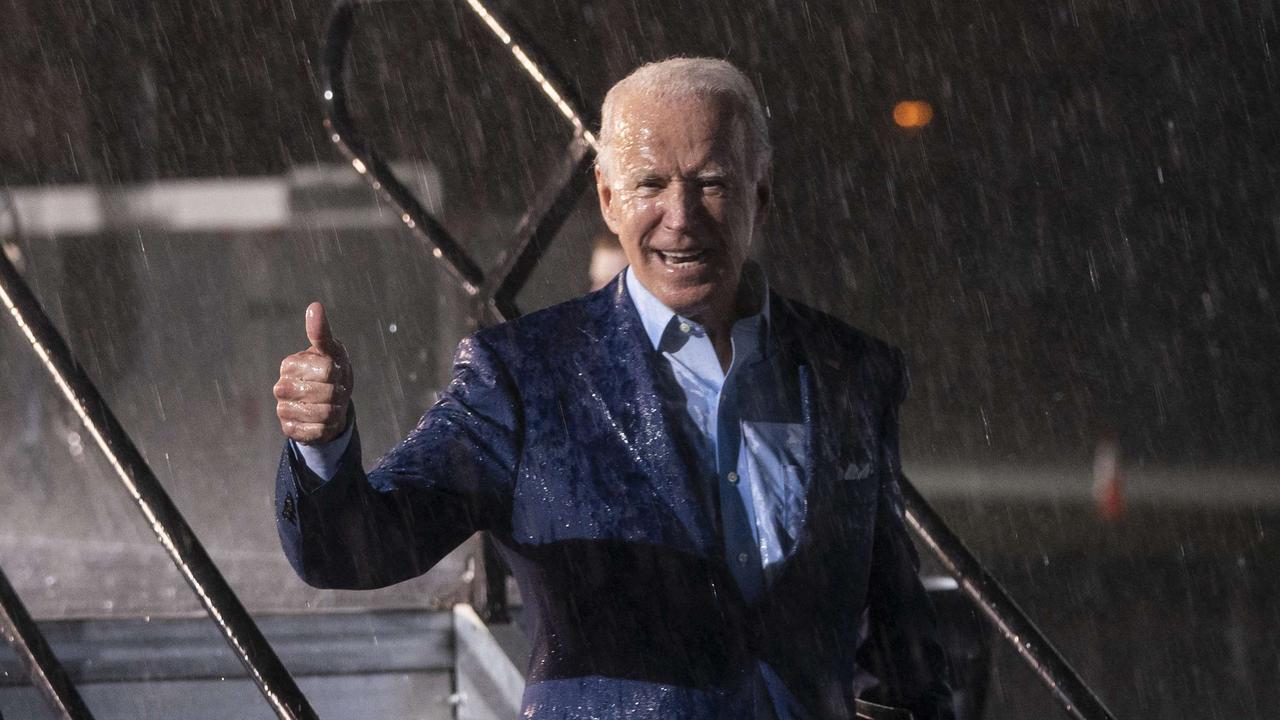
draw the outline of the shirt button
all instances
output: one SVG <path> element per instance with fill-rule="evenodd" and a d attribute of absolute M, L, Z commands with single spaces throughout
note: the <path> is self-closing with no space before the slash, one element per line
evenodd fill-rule
<path fill-rule="evenodd" d="M 738 562 L 741 564 L 746 564 L 749 559 L 749 555 L 745 552 L 741 552 L 737 557 Z"/>
<path fill-rule="evenodd" d="M 727 474 L 726 478 L 729 483 L 733 485 L 737 484 L 739 480 L 739 476 L 735 471 L 731 471 Z"/>
<path fill-rule="evenodd" d="M 687 334 L 690 333 L 692 329 L 689 323 L 685 322 L 681 322 L 679 325 L 679 330 L 683 333 Z"/>

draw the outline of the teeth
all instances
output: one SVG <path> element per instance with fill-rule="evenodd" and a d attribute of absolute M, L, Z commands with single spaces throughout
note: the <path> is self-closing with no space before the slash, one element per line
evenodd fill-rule
<path fill-rule="evenodd" d="M 697 250 L 695 251 L 659 251 L 663 259 L 670 262 L 679 263 L 693 262 L 699 259 L 704 255 L 704 251 Z"/>

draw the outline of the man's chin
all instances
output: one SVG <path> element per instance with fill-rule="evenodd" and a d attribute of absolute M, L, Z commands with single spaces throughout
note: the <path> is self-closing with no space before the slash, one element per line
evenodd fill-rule
<path fill-rule="evenodd" d="M 713 266 L 707 266 L 698 272 L 676 273 L 665 272 L 665 267 L 658 266 L 657 272 L 647 273 L 648 277 L 638 277 L 650 292 L 667 307 L 683 316 L 695 319 L 714 306 L 720 294 L 731 297 L 734 290 L 723 282 L 721 273 Z"/>
<path fill-rule="evenodd" d="M 700 284 L 702 285 L 662 288 L 654 293 L 663 304 L 680 315 L 692 319 L 698 319 L 702 316 L 713 306 L 716 295 L 716 287 L 712 284 Z"/>

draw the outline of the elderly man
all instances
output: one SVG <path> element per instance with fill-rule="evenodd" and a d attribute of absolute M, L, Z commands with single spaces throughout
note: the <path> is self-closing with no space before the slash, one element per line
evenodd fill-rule
<path fill-rule="evenodd" d="M 870 627 L 883 637 L 881 697 L 924 718 L 952 717 L 943 659 L 904 524 L 898 486 L 897 413 L 906 382 L 900 353 L 830 317 L 769 292 L 759 268 L 745 258 L 770 200 L 770 147 L 763 113 L 749 81 L 726 61 L 675 59 L 642 67 L 613 87 L 604 101 L 597 188 L 602 215 L 625 251 L 630 266 L 600 291 L 468 337 L 458 346 L 452 383 L 411 434 L 366 474 L 350 399 L 352 370 L 318 303 L 307 308 L 308 349 L 285 359 L 275 392 L 286 443 L 277 479 L 278 524 L 286 554 L 303 580 L 320 587 L 375 588 L 418 576 L 478 529 L 493 534 L 522 589 L 532 642 L 523 715 L 540 720 L 590 718 L 852 718 L 857 694 L 873 683 L 859 666 L 859 650 Z"/>

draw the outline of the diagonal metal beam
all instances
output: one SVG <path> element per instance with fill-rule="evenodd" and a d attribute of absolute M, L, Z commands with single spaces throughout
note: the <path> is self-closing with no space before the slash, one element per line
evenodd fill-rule
<path fill-rule="evenodd" d="M 486 312 L 498 320 L 518 317 L 521 313 L 516 302 L 516 297 L 555 238 L 558 231 L 591 181 L 589 170 L 594 161 L 594 155 L 581 137 L 575 137 L 554 173 L 522 218 L 514 233 L 514 237 L 510 247 L 505 253 L 489 284 L 480 294 Z"/>
<path fill-rule="evenodd" d="M 322 69 L 322 100 L 325 114 L 323 122 L 331 140 L 349 160 L 357 173 L 364 177 L 373 189 L 383 194 L 396 207 L 401 220 L 415 235 L 428 244 L 434 257 L 441 259 L 469 295 L 475 296 L 485 281 L 484 273 L 469 254 L 436 218 L 427 211 L 412 192 L 404 185 L 378 153 L 371 148 L 355 127 L 348 108 L 344 73 L 348 51 L 358 12 L 362 3 L 340 0 L 332 11 L 325 36 Z"/>
<path fill-rule="evenodd" d="M 31 681 L 52 709 L 64 720 L 94 720 L 92 716 L 69 676 L 55 655 L 4 573 L 0 569 L 0 633 L 14 648 Z"/>
<path fill-rule="evenodd" d="M 1008 594 L 1000 583 L 982 565 L 911 483 L 902 477 L 901 485 L 908 524 L 958 582 L 963 592 L 971 598 L 1049 689 L 1070 715 L 1077 720 L 1114 720 L 1111 713 L 1034 623 Z"/>
<path fill-rule="evenodd" d="M 146 518 L 153 531 L 271 707 L 280 720 L 315 719 L 316 714 L 191 529 L 71 351 L 15 267 L 4 254 L 0 252 L 0 301 L 107 459 L 115 473 Z"/>
<path fill-rule="evenodd" d="M 321 97 L 324 109 L 323 122 L 331 140 L 375 191 L 382 193 L 394 206 L 406 227 L 429 247 L 433 256 L 443 261 L 468 294 L 477 297 L 479 322 L 487 324 L 513 319 L 520 314 L 514 299 L 587 184 L 587 170 L 597 141 L 590 128 L 597 120 L 578 109 L 583 106 L 514 23 L 480 0 L 464 0 L 466 4 L 573 129 L 573 137 L 561 162 L 515 230 L 515 241 L 491 277 L 486 275 L 462 245 L 429 213 L 356 127 L 349 109 L 344 72 L 359 11 L 367 5 L 418 4 L 412 0 L 338 0 L 331 14 L 324 41 Z"/>

